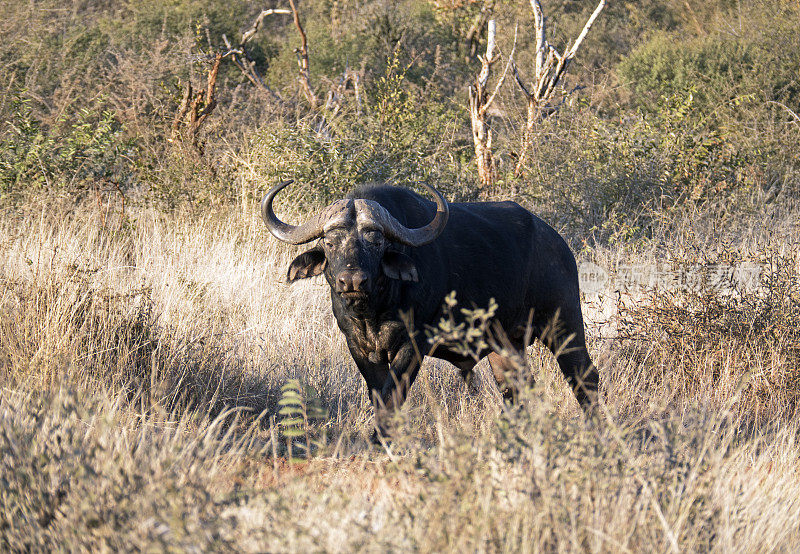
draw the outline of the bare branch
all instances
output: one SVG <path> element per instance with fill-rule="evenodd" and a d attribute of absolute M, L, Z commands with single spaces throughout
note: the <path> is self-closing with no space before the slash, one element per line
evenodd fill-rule
<path fill-rule="evenodd" d="M 484 113 L 493 102 L 503 84 L 509 70 L 513 63 L 517 42 L 517 28 L 515 28 L 515 33 L 513 46 L 503 73 L 497 83 L 494 90 L 486 100 L 482 108 L 481 109 Z"/>
<path fill-rule="evenodd" d="M 569 59 L 565 56 L 558 56 L 557 52 L 553 51 L 554 56 L 548 59 L 549 62 L 554 59 L 558 61 L 552 74 L 543 81 L 546 86 L 541 94 L 541 98 L 545 101 L 549 101 L 554 93 L 555 89 L 564 73 L 569 62 Z M 553 64 L 548 62 L 548 73 Z"/>
<path fill-rule="evenodd" d="M 511 64 L 512 72 L 516 82 L 526 97 L 526 98 L 530 98 L 531 94 L 526 87 L 515 63 L 512 59 Z"/>
<path fill-rule="evenodd" d="M 776 105 L 783 108 L 785 110 L 793 117 L 796 123 L 800 124 L 800 116 L 783 103 L 776 101 L 768 100 L 767 103 Z"/>
<path fill-rule="evenodd" d="M 293 11 L 286 9 L 270 9 L 266 10 L 262 10 L 256 18 L 250 28 L 247 29 L 243 34 L 239 46 L 240 50 L 249 40 L 253 38 L 259 29 L 263 21 L 267 16 L 275 14 L 284 15 L 291 15 Z"/>
<path fill-rule="evenodd" d="M 223 39 L 227 49 L 223 56 L 226 57 L 230 56 L 234 63 L 251 83 L 259 90 L 265 93 L 274 101 L 280 104 L 285 104 L 284 100 L 273 90 L 266 84 L 256 68 L 256 63 L 247 52 L 246 45 L 256 34 L 260 28 L 265 18 L 270 15 L 289 15 L 293 12 L 287 9 L 270 9 L 268 10 L 262 10 L 248 29 L 244 31 L 240 43 L 234 48 L 231 44 L 227 36 L 223 34 Z"/>
<path fill-rule="evenodd" d="M 178 138 L 180 125 L 187 115 L 192 94 L 192 87 L 190 82 L 188 82 L 181 103 L 173 121 L 172 130 L 169 141 L 172 142 Z"/>
<path fill-rule="evenodd" d="M 487 48 L 486 57 L 488 62 L 491 63 L 494 61 L 494 52 L 496 48 L 496 23 L 494 19 L 493 19 L 488 22 L 487 29 Z"/>
<path fill-rule="evenodd" d="M 309 63 L 306 33 L 302 26 L 294 0 L 289 0 L 294 22 L 301 39 L 301 46 L 294 50 L 298 57 L 298 63 L 300 70 L 299 78 L 302 91 L 312 108 L 317 108 L 318 100 L 310 85 L 309 76 Z"/>
<path fill-rule="evenodd" d="M 478 78 L 481 88 L 486 86 L 489 76 L 491 67 L 496 60 L 494 53 L 496 46 L 496 25 L 494 19 L 488 21 L 487 40 L 487 48 L 485 57 L 480 57 L 482 64 L 482 68 Z"/>
<path fill-rule="evenodd" d="M 537 102 L 543 102 L 550 98 L 548 98 L 545 92 L 551 80 L 551 76 L 550 72 L 556 60 L 560 61 L 558 54 L 552 46 L 548 45 L 550 49 L 540 75 L 537 75 L 537 81 L 535 84 L 534 94 Z"/>
<path fill-rule="evenodd" d="M 207 78 L 207 84 L 206 93 L 204 101 L 204 107 L 198 118 L 198 126 L 202 124 L 205 120 L 212 112 L 216 106 L 216 101 L 214 94 L 219 69 L 223 54 L 217 53 L 210 71 Z"/>
<path fill-rule="evenodd" d="M 601 0 L 587 21 L 580 34 L 573 44 L 571 48 L 565 52 L 561 57 L 556 50 L 551 47 L 551 53 L 559 60 L 555 70 L 550 78 L 542 96 L 543 99 L 549 100 L 560 80 L 592 26 L 596 18 L 605 6 L 606 0 Z"/>
<path fill-rule="evenodd" d="M 565 53 L 564 58 L 569 61 L 574 57 L 578 49 L 588 33 L 598 16 L 605 6 L 607 0 L 600 0 L 600 1 L 588 20 L 583 29 L 571 48 Z"/>
<path fill-rule="evenodd" d="M 551 45 L 547 43 L 545 20 L 540 0 L 529 0 L 534 16 L 534 30 L 536 38 L 536 49 L 534 83 L 532 95 L 522 83 L 518 73 L 515 67 L 515 78 L 528 99 L 542 105 L 549 101 L 555 89 L 594 23 L 596 19 L 605 6 L 607 0 L 601 0 L 587 21 L 579 35 L 568 50 L 562 55 Z"/>
<path fill-rule="evenodd" d="M 534 30 L 536 41 L 536 52 L 533 78 L 531 86 L 526 87 L 515 65 L 512 66 L 515 79 L 526 98 L 528 103 L 526 127 L 522 146 L 515 170 L 515 174 L 519 175 L 524 165 L 536 122 L 540 120 L 548 111 L 552 111 L 548 105 L 568 67 L 594 23 L 598 16 L 605 6 L 607 0 L 600 0 L 598 4 L 586 22 L 581 32 L 570 47 L 562 55 L 551 45 L 547 43 L 545 19 L 540 0 L 529 0 L 534 15 Z"/>
<path fill-rule="evenodd" d="M 536 50 L 535 73 L 537 77 L 541 74 L 542 68 L 544 64 L 544 55 L 546 42 L 545 31 L 545 22 L 542 8 L 539 0 L 530 0 L 531 7 L 534 14 L 534 21 L 536 41 Z"/>
<path fill-rule="evenodd" d="M 495 84 L 493 92 L 487 95 L 487 88 L 492 66 L 502 58 L 496 43 L 496 24 L 494 19 L 490 19 L 487 24 L 487 48 L 485 56 L 479 56 L 481 63 L 481 69 L 474 82 L 469 88 L 469 108 L 473 140 L 481 187 L 486 188 L 493 186 L 497 178 L 497 170 L 492 151 L 492 130 L 487 121 L 487 110 L 494 101 L 510 69 L 514 64 L 513 60 L 515 52 L 517 33 L 515 29 L 514 45 L 503 73 Z"/>

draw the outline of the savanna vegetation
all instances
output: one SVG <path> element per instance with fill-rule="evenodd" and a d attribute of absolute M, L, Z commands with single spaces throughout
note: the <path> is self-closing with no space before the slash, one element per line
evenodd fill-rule
<path fill-rule="evenodd" d="M 301 33 L 288 3 L 176 0 L 36 2 L 1 0 L 0 10 L 0 530 L 3 551 L 169 550 L 174 551 L 796 551 L 800 546 L 800 226 L 800 5 L 789 0 L 608 1 L 533 128 L 526 134 L 527 100 L 509 69 L 486 116 L 496 173 L 489 183 L 478 174 L 467 92 L 481 70 L 489 19 L 496 21 L 497 60 L 487 85 L 491 94 L 512 53 L 523 84 L 534 74 L 536 41 L 531 3 L 513 0 L 306 0 L 295 3 Z M 503 405 L 485 362 L 468 385 L 452 366 L 428 360 L 394 428 L 392 444 L 371 445 L 372 407 L 330 312 L 327 285 L 319 278 L 288 287 L 283 275 L 296 252 L 268 236 L 256 206 L 266 189 L 283 179 L 296 179 L 278 204 L 284 218 L 295 221 L 361 183 L 429 181 L 451 200 L 516 199 L 565 235 L 579 259 L 603 268 L 611 278 L 606 288 L 583 294 L 590 351 L 600 370 L 602 401 L 594 417 L 583 416 L 548 352 L 533 344 L 523 371 L 534 371 L 537 383 L 517 406 Z M 545 0 L 547 39 L 563 53 L 598 4 L 587 0 Z M 673 286 L 623 286 L 614 277 L 630 267 L 658 267 L 662 275 L 694 276 Z M 711 279 L 714 270 L 758 267 L 749 285 Z"/>

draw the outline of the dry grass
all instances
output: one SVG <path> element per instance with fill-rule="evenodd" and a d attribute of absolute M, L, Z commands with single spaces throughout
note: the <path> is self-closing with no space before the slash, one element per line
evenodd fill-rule
<path fill-rule="evenodd" d="M 796 322 L 784 311 L 755 314 L 772 325 L 748 338 L 747 349 L 737 351 L 737 341 L 718 340 L 724 331 L 692 321 L 686 341 L 666 332 L 681 312 L 665 312 L 664 298 L 641 299 L 629 317 L 649 318 L 645 346 L 594 339 L 592 353 L 601 369 L 606 401 L 596 421 L 585 421 L 547 355 L 535 347 L 530 354 L 539 376 L 531 398 L 515 410 L 501 405 L 483 367 L 475 386 L 467 389 L 450 365 L 428 362 L 398 423 L 397 441 L 386 451 L 367 444 L 371 416 L 362 384 L 331 316 L 326 286 L 320 281 L 289 287 L 281 280 L 293 252 L 267 237 L 252 208 L 239 213 L 162 215 L 142 209 L 129 220 L 107 219 L 105 227 L 91 210 L 73 212 L 48 202 L 26 214 L 4 213 L 0 225 L 0 544 L 5 550 L 113 550 L 372 551 L 796 551 L 800 545 L 800 448 L 792 404 L 796 394 Z M 315 387 L 330 415 L 313 436 L 328 436 L 325 446 L 304 462 L 290 463 L 275 422 L 280 388 L 291 377 Z M 587 308 L 591 336 L 621 327 L 617 312 Z M 615 256 L 642 262 L 654 261 L 657 253 L 595 252 L 595 259 L 610 263 Z M 753 386 L 753 376 L 772 376 Z"/>

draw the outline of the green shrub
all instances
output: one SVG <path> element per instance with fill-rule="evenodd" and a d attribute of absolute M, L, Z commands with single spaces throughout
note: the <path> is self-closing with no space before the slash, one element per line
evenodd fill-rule
<path fill-rule="evenodd" d="M 123 186 L 131 180 L 134 170 L 132 159 L 136 148 L 135 142 L 125 136 L 122 126 L 111 111 L 82 109 L 71 117 L 64 114 L 52 127 L 46 127 L 33 116 L 29 101 L 21 90 L 12 100 L 13 117 L 0 141 L 0 194 L 18 193 L 25 189 L 68 187 L 79 189 L 110 181 Z"/>
<path fill-rule="evenodd" d="M 425 180 L 455 198 L 475 194 L 467 185 L 472 174 L 462 172 L 461 157 L 468 157 L 471 145 L 459 137 L 447 136 L 446 131 L 458 127 L 462 115 L 458 110 L 432 102 L 408 84 L 403 68 L 399 66 L 398 58 L 394 57 L 386 64 L 385 73 L 363 97 L 359 113 L 356 106 L 349 102 L 341 112 L 306 117 L 295 124 L 279 122 L 268 125 L 261 129 L 247 148 L 240 175 L 246 181 L 258 183 L 254 196 L 263 193 L 264 184 L 286 179 L 295 179 L 295 205 L 308 208 L 322 205 L 342 196 L 356 185 L 378 182 L 402 184 Z"/>
<path fill-rule="evenodd" d="M 116 46 L 129 48 L 148 49 L 155 40 L 173 40 L 193 33 L 198 26 L 209 31 L 209 37 L 214 46 L 222 46 L 221 34 L 226 34 L 235 44 L 241 36 L 241 30 L 247 27 L 261 8 L 255 9 L 250 3 L 243 0 L 226 1 L 176 0 L 159 1 L 155 0 L 129 0 L 124 2 L 115 10 L 105 12 L 98 24 L 114 37 Z"/>
<path fill-rule="evenodd" d="M 432 79 L 447 92 L 452 93 L 458 85 L 453 78 L 464 78 L 465 65 L 458 53 L 459 40 L 453 29 L 438 23 L 429 3 L 416 1 L 389 2 L 385 0 L 371 0 L 358 5 L 338 2 L 335 7 L 329 3 L 308 3 L 299 6 L 299 12 L 308 38 L 310 70 L 312 84 L 324 90 L 331 83 L 338 82 L 345 68 L 365 69 L 365 80 L 369 82 L 384 75 L 387 62 L 397 57 L 404 68 L 405 79 L 415 88 L 429 88 Z M 300 40 L 289 16 L 280 16 L 272 24 L 282 30 L 274 36 L 275 54 L 269 61 L 267 80 L 292 94 L 296 92 L 297 61 L 294 49 L 299 46 Z"/>
<path fill-rule="evenodd" d="M 640 237 L 645 233 L 653 217 L 678 207 L 735 198 L 737 194 L 758 184 L 748 169 L 767 157 L 768 148 L 758 152 L 748 151 L 733 134 L 724 132 L 697 108 L 694 93 L 690 91 L 661 98 L 653 110 L 632 112 L 618 119 L 603 117 L 592 110 L 581 106 L 564 106 L 561 112 L 542 123 L 529 173 L 520 180 L 509 179 L 506 185 L 515 187 L 519 195 L 545 217 L 560 227 L 584 237 L 590 234 L 597 240 L 625 240 Z"/>
<path fill-rule="evenodd" d="M 672 34 L 658 33 L 619 65 L 619 72 L 623 79 L 629 83 L 635 92 L 650 100 L 655 96 L 668 96 L 692 90 L 696 92 L 701 85 L 709 85 L 702 87 L 704 100 L 711 103 L 718 99 L 717 95 L 721 93 L 736 93 L 732 88 L 739 84 L 745 84 L 753 68 L 753 58 L 756 54 L 754 45 L 735 39 L 705 38 L 682 42 L 677 42 Z"/>
<path fill-rule="evenodd" d="M 800 102 L 800 88 L 795 61 L 800 55 L 800 45 L 796 25 L 800 10 L 797 6 L 784 2 L 760 2 L 744 8 L 745 12 L 724 17 L 712 33 L 687 40 L 672 33 L 658 32 L 632 52 L 618 67 L 621 78 L 630 85 L 639 98 L 639 104 L 645 106 L 655 98 L 693 90 L 704 113 L 710 113 L 719 106 L 734 99 L 754 94 L 761 100 L 776 100 L 796 107 Z M 735 27 L 729 25 L 734 18 L 739 24 Z M 741 21 L 746 18 L 747 28 Z"/>

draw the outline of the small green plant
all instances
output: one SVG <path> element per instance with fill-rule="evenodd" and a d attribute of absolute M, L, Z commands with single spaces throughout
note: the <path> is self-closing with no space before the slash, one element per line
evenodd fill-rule
<path fill-rule="evenodd" d="M 291 462 L 300 461 L 293 455 L 296 449 L 303 451 L 306 458 L 310 457 L 314 451 L 324 447 L 326 440 L 326 430 L 320 424 L 327 420 L 328 416 L 327 410 L 323 406 L 319 395 L 314 387 L 301 384 L 298 379 L 290 379 L 281 389 L 282 395 L 279 401 L 280 408 L 279 413 L 281 417 L 279 424 L 282 433 L 286 441 L 287 457 Z"/>
<path fill-rule="evenodd" d="M 385 74 L 376 80 L 374 94 L 374 109 L 382 127 L 388 131 L 400 130 L 414 116 L 413 101 L 405 85 L 406 67 L 401 67 L 398 52 L 394 52 L 393 56 L 386 60 Z"/>
<path fill-rule="evenodd" d="M 494 298 L 490 299 L 487 308 L 462 308 L 458 311 L 460 317 L 454 312 L 457 304 L 456 292 L 452 291 L 445 297 L 443 307 L 444 314 L 436 326 L 428 326 L 426 330 L 428 341 L 434 348 L 438 346 L 447 346 L 459 354 L 468 357 L 478 360 L 480 353 L 489 347 L 487 337 L 492 320 L 499 306 Z"/>

